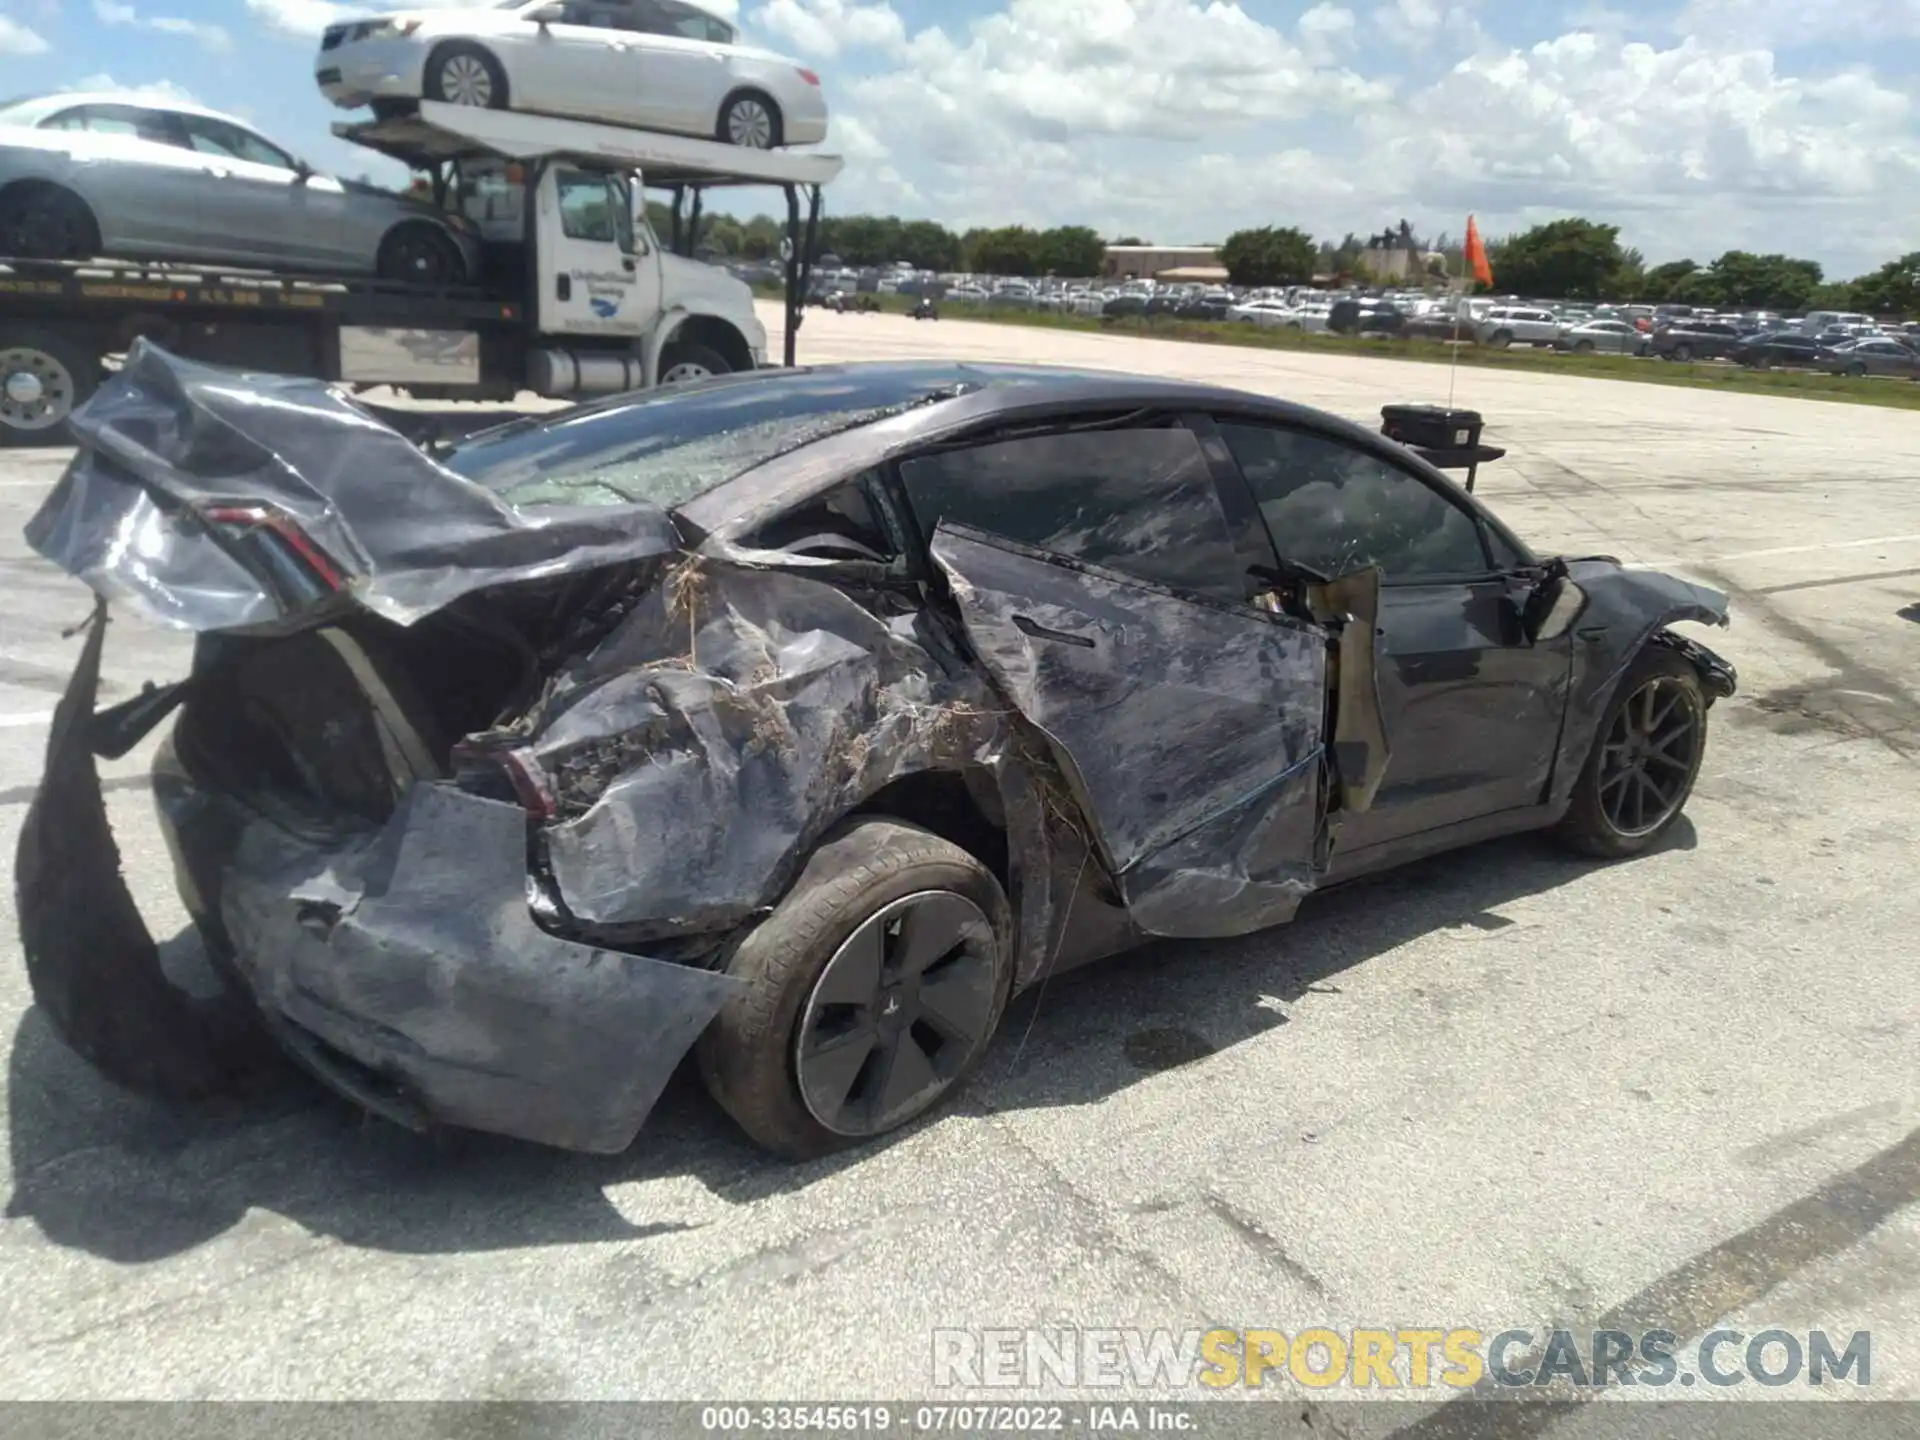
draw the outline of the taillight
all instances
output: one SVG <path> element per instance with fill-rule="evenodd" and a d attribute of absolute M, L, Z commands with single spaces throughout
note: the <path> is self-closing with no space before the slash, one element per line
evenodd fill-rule
<path fill-rule="evenodd" d="M 817 73 L 809 69 L 800 68 L 796 71 L 805 84 L 817 87 L 821 86 L 821 80 Z"/>
<path fill-rule="evenodd" d="M 245 560 L 264 565 L 272 579 L 296 581 L 296 588 L 310 591 L 316 585 L 328 593 L 345 589 L 346 580 L 337 564 L 288 516 L 267 506 L 242 505 L 238 506 L 212 506 L 199 513 L 206 523 L 218 529 Z M 289 569 L 296 567 L 299 573 L 289 577 Z"/>
<path fill-rule="evenodd" d="M 506 792 L 533 818 L 542 822 L 552 821 L 557 816 L 558 804 L 551 783 L 538 761 L 529 752 L 461 741 L 454 745 L 450 756 L 456 781 L 463 789 L 492 798 L 506 799 Z"/>

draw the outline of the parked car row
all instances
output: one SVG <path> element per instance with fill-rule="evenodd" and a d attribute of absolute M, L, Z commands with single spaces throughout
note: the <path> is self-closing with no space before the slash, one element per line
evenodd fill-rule
<path fill-rule="evenodd" d="M 1885 327 L 1862 315 L 1819 311 L 1795 321 L 1760 309 L 1731 315 L 1688 306 L 1584 305 L 1352 288 L 1336 291 L 1299 287 L 1248 289 L 1219 284 L 992 277 L 920 271 L 906 264 L 877 267 L 844 266 L 828 255 L 814 273 L 814 299 L 869 293 L 929 296 L 958 307 L 1047 310 L 1116 319 L 1160 316 L 1269 330 L 1443 340 L 1501 349 L 1525 345 L 1565 353 L 1653 357 L 1680 363 L 1721 360 L 1753 366 L 1792 366 L 1858 376 L 1913 376 L 1920 370 L 1920 321 Z M 734 267 L 746 279 L 754 266 Z"/>

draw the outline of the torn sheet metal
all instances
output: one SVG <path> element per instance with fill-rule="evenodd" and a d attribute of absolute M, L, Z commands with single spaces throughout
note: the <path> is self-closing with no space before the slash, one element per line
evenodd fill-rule
<path fill-rule="evenodd" d="M 218 907 L 240 971 L 271 1018 L 297 1029 L 288 1047 L 337 1087 L 403 1123 L 432 1119 L 582 1151 L 615 1153 L 628 1145 L 682 1056 L 740 983 L 726 974 L 558 939 L 535 926 L 526 902 L 526 821 L 521 809 L 436 783 L 414 786 L 389 823 L 373 835 L 332 848 L 300 843 L 266 823 L 247 824 L 225 865 Z"/>
<path fill-rule="evenodd" d="M 935 620 L 905 595 L 874 591 L 859 597 L 811 576 L 692 559 L 655 587 L 594 652 L 559 676 L 548 700 L 533 715 L 525 751 L 551 789 L 559 815 L 542 833 L 548 873 L 572 919 L 594 927 L 686 932 L 726 928 L 772 903 L 822 829 L 899 775 L 994 764 L 1009 742 L 1007 716 L 986 685 L 953 655 Z"/>
<path fill-rule="evenodd" d="M 1567 802 L 1621 678 L 1651 637 L 1672 623 L 1693 622 L 1723 627 L 1729 624 L 1729 598 L 1720 592 L 1658 571 L 1626 568 L 1608 559 L 1580 559 L 1567 562 L 1568 578 L 1586 595 L 1586 605 L 1574 623 L 1573 673 L 1560 750 L 1562 761 L 1555 772 L 1550 799 L 1558 805 Z M 1725 667 L 1729 694 L 1733 681 L 1732 667 Z"/>
<path fill-rule="evenodd" d="M 669 553 L 678 542 L 668 516 L 649 507 L 554 507 L 525 512 L 436 463 L 412 443 L 317 380 L 265 374 L 243 376 L 182 360 L 141 339 L 122 367 L 71 419 L 80 452 L 25 532 L 35 550 L 109 599 L 160 625 L 197 631 L 272 629 L 353 603 L 400 624 L 410 624 L 468 594 L 507 584 Z M 344 580 L 343 593 L 297 604 L 275 596 L 232 544 L 210 543 L 204 516 L 223 506 L 262 506 L 291 521 Z"/>
<path fill-rule="evenodd" d="M 1097 834 L 1135 922 L 1151 934 L 1210 936 L 1246 933 L 1287 919 L 1316 882 L 1321 867 L 1328 637 L 1321 630 L 1281 616 L 1174 596 L 1154 586 L 1071 565 L 965 529 L 943 525 L 936 531 L 931 552 L 948 579 L 974 650 L 1016 707 L 1047 736 Z"/>
<path fill-rule="evenodd" d="M 243 996 L 195 997 L 173 985 L 162 969 L 160 954 L 125 881 L 89 739 L 107 622 L 106 607 L 100 604 L 89 624 L 80 659 L 54 714 L 43 775 L 18 837 L 14 875 L 16 912 L 31 992 L 42 1012 L 64 1041 L 111 1080 L 135 1090 L 172 1100 L 196 1100 L 234 1091 L 272 1062 L 272 1049 Z"/>

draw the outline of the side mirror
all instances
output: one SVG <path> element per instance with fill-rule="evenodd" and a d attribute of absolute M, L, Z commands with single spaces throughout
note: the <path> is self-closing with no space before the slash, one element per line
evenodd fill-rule
<path fill-rule="evenodd" d="M 1550 571 L 1527 599 L 1521 617 L 1522 629 L 1531 643 L 1549 642 L 1565 636 L 1586 610 L 1589 598 L 1567 575 L 1563 567 L 1556 567 Z"/>
<path fill-rule="evenodd" d="M 303 160 L 296 159 L 294 163 L 294 184 L 303 185 L 313 178 L 317 172 L 309 163 Z"/>
<path fill-rule="evenodd" d="M 564 22 L 566 15 L 565 5 L 560 4 L 546 4 L 530 12 L 525 16 L 544 30 L 550 25 Z"/>

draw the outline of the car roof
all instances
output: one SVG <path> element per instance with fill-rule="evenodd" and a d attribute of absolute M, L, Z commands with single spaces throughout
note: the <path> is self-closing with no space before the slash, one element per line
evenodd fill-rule
<path fill-rule="evenodd" d="M 992 362 L 909 360 L 774 369 L 708 382 L 715 385 L 778 384 L 854 387 L 850 408 L 858 407 L 858 387 L 890 397 L 916 392 L 925 398 L 883 423 L 860 425 L 807 442 L 686 503 L 678 512 L 700 532 L 737 533 L 776 511 L 908 451 L 964 434 L 1090 410 L 1197 410 L 1316 430 L 1404 466 L 1408 453 L 1377 431 L 1316 407 L 1206 382 L 1094 369 Z M 1488 515 L 1505 538 L 1519 543 L 1497 518 Z"/>
<path fill-rule="evenodd" d="M 75 106 L 101 104 L 122 105 L 220 120 L 249 129 L 254 128 L 249 122 L 185 98 L 157 94 L 151 91 L 128 90 L 124 91 L 78 90 L 37 95 L 12 102 L 24 108 L 30 105 L 44 116 Z"/>

